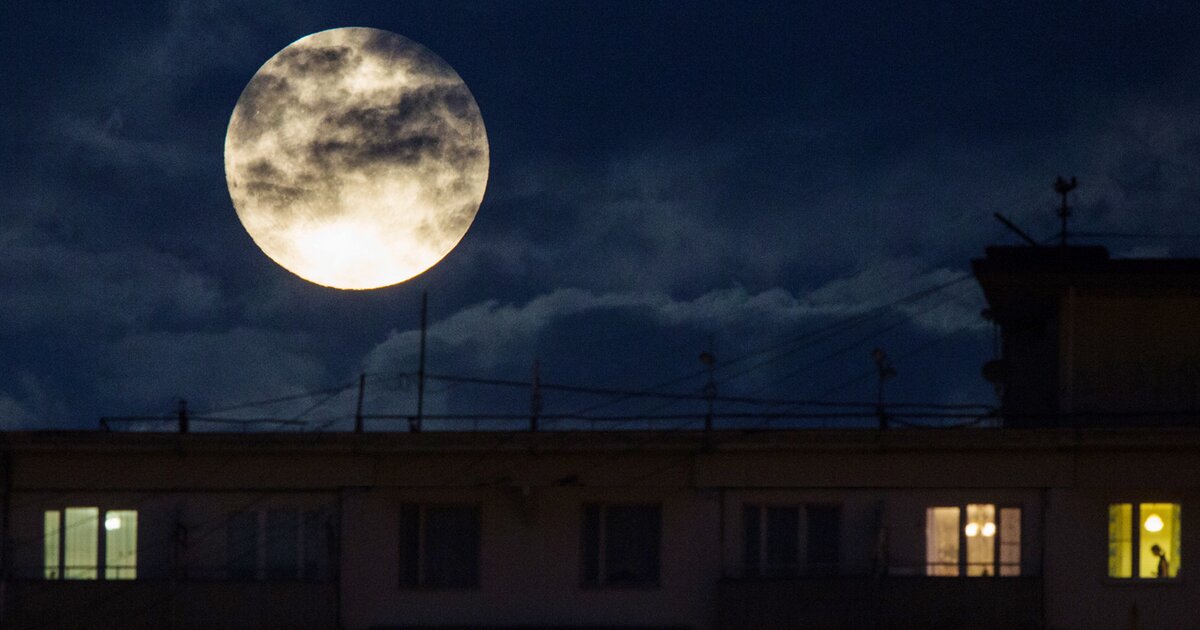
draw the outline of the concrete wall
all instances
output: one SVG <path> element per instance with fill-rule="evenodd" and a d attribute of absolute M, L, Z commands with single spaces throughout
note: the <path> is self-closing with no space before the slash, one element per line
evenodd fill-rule
<path fill-rule="evenodd" d="M 1085 412 L 1156 412 L 1200 409 L 1200 326 L 1200 299 L 1193 297 L 1120 297 L 1071 293 L 1064 300 L 1064 311 L 1068 324 L 1063 327 L 1062 362 L 1062 407 L 1064 411 Z M 1121 421 L 1128 426 L 1128 418 Z"/>
<path fill-rule="evenodd" d="M 609 446 L 597 435 L 587 448 L 548 447 L 541 436 L 517 436 L 510 451 L 496 448 L 497 436 L 459 437 L 460 447 L 383 449 L 344 452 L 285 445 L 286 454 L 267 450 L 85 448 L 14 452 L 9 526 L 10 576 L 6 589 L 5 627 L 20 627 L 30 619 L 83 620 L 81 627 L 122 619 L 128 627 L 163 625 L 164 606 L 197 621 L 191 627 L 269 627 L 279 619 L 297 620 L 283 625 L 326 627 L 338 617 L 345 628 L 452 625 L 515 626 L 585 625 L 717 627 L 735 603 L 853 590 L 877 565 L 881 526 L 886 532 L 888 570 L 908 599 L 930 605 L 969 592 L 982 603 L 997 594 L 1042 585 L 1045 598 L 1020 596 L 1051 629 L 1127 628 L 1136 614 L 1138 627 L 1183 628 L 1200 617 L 1200 583 L 1191 576 L 1200 556 L 1200 531 L 1189 518 L 1200 502 L 1200 433 L 1184 431 L 1105 432 L 981 431 L 879 433 L 866 431 L 728 435 L 713 445 L 686 436 L 631 448 L 625 435 Z M 236 582 L 211 571 L 226 559 L 224 521 L 230 511 L 249 509 L 321 509 L 334 516 L 339 541 L 329 574 L 314 582 L 278 580 Z M 839 576 L 805 582 L 804 590 L 754 580 L 731 583 L 745 547 L 740 508 L 745 504 L 839 504 L 842 509 Z M 139 509 L 139 581 L 123 583 L 39 581 L 42 511 L 74 505 Z M 925 511 L 927 507 L 972 503 L 1021 506 L 1023 576 L 1037 580 L 1008 584 L 1004 579 L 924 579 Z M 473 503 L 481 506 L 480 586 L 468 589 L 419 589 L 400 587 L 399 510 L 402 503 Z M 597 588 L 580 585 L 582 506 L 588 502 L 662 504 L 661 584 L 642 588 Z M 1169 582 L 1107 579 L 1107 504 L 1117 502 L 1179 502 L 1184 511 L 1181 578 Z M 188 526 L 188 543 L 177 572 L 171 571 L 174 524 Z"/>
<path fill-rule="evenodd" d="M 519 489 L 375 489 L 346 495 L 344 514 L 343 599 L 345 627 L 448 625 L 684 625 L 700 628 L 713 627 L 716 583 L 720 574 L 719 537 L 718 504 L 716 494 L 653 489 L 543 488 Z M 402 502 L 477 502 L 482 508 L 480 583 L 476 589 L 416 589 L 399 587 L 398 514 Z M 661 578 L 658 586 L 617 588 L 580 586 L 582 514 L 584 502 L 653 502 L 662 504 Z"/>

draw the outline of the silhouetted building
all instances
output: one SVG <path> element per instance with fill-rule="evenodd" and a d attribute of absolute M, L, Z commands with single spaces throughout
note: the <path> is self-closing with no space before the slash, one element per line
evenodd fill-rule
<path fill-rule="evenodd" d="M 1200 553 L 1200 530 L 1183 517 L 1200 505 L 1200 431 L 1194 427 L 1197 343 L 1196 261 L 1113 261 L 1099 248 L 993 248 L 974 266 L 1003 335 L 1002 361 L 987 371 L 1003 388 L 1003 428 L 743 430 L 684 431 L 333 433 L 203 433 L 28 432 L 1 436 L 4 628 L 678 628 L 737 630 L 767 628 L 1193 628 L 1200 617 L 1200 581 L 1190 579 Z"/>
<path fill-rule="evenodd" d="M 973 268 L 990 306 L 990 315 L 1001 328 L 1001 358 L 988 366 L 987 374 L 1001 392 L 1004 421 L 1008 427 L 1181 425 L 1198 426 L 1194 413 L 1200 405 L 1200 260 L 1190 259 L 1111 259 L 1103 247 L 988 247 L 986 258 L 973 260 Z"/>

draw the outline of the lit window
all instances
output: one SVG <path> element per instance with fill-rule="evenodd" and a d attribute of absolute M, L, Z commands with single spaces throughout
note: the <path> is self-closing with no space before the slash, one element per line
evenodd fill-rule
<path fill-rule="evenodd" d="M 137 512 L 133 510 L 110 510 L 105 513 L 104 527 L 105 531 L 105 579 L 135 579 L 137 567 Z"/>
<path fill-rule="evenodd" d="M 455 588 L 471 588 L 479 585 L 480 521 L 480 509 L 473 505 L 419 504 L 403 504 L 400 513 L 400 583 L 402 587 Z"/>
<path fill-rule="evenodd" d="M 1137 578 L 1147 579 L 1174 578 L 1178 576 L 1181 562 L 1181 514 L 1180 503 L 1120 503 L 1109 505 L 1108 514 L 1108 576 L 1112 578 L 1133 578 L 1135 566 Z"/>
<path fill-rule="evenodd" d="M 766 575 L 772 576 L 797 575 L 802 567 L 807 574 L 836 574 L 838 565 L 840 542 L 840 508 L 836 505 L 813 504 L 801 506 L 745 504 L 743 508 L 744 554 L 744 574 L 750 577 Z"/>
<path fill-rule="evenodd" d="M 108 580 L 135 579 L 137 570 L 137 510 L 109 510 L 104 512 L 104 521 L 100 520 L 101 510 L 97 507 L 68 507 L 62 510 L 46 510 L 43 517 L 43 578 L 48 579 L 70 579 L 93 580 L 100 578 L 100 559 L 103 554 L 103 578 Z"/>
<path fill-rule="evenodd" d="M 926 574 L 933 576 L 1020 576 L 1021 510 L 1015 507 L 998 507 L 993 504 L 969 504 L 965 506 L 929 507 L 926 513 Z"/>
<path fill-rule="evenodd" d="M 635 586 L 658 585 L 660 572 L 661 508 L 658 504 L 619 505 L 585 504 L 584 508 L 582 533 L 583 555 L 581 582 L 586 586 Z"/>

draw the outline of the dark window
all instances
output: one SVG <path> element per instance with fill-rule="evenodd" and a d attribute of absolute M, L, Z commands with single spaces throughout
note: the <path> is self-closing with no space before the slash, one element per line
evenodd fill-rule
<path fill-rule="evenodd" d="M 230 515 L 227 528 L 227 564 L 230 577 L 236 579 L 253 579 L 257 577 L 258 555 L 258 512 L 235 512 Z"/>
<path fill-rule="evenodd" d="M 840 528 L 840 508 L 835 505 L 778 505 L 744 504 L 742 514 L 742 521 L 744 538 L 742 575 L 746 577 L 769 576 L 787 576 L 803 574 L 832 574 L 837 572 Z"/>
<path fill-rule="evenodd" d="M 657 504 L 623 505 L 588 504 L 584 506 L 582 536 L 582 581 L 584 585 L 627 586 L 658 585 L 660 572 L 661 508 Z"/>
<path fill-rule="evenodd" d="M 840 507 L 833 505 L 807 505 L 806 510 L 806 557 L 809 574 L 831 575 L 836 573 L 839 561 L 840 533 Z"/>
<path fill-rule="evenodd" d="M 325 526 L 323 515 L 320 511 L 309 511 L 304 513 L 303 534 L 304 545 L 303 562 L 303 578 L 309 580 L 317 579 L 320 575 L 328 547 L 328 532 Z"/>
<path fill-rule="evenodd" d="M 793 575 L 797 572 L 799 547 L 799 510 L 795 507 L 768 507 L 766 511 L 767 519 L 766 556 L 768 573 L 775 575 Z"/>
<path fill-rule="evenodd" d="M 743 509 L 744 554 L 745 576 L 750 577 L 756 577 L 760 575 L 762 538 L 761 533 L 761 507 L 756 505 L 745 505 Z"/>
<path fill-rule="evenodd" d="M 298 527 L 297 512 L 290 510 L 270 510 L 267 514 L 266 540 L 267 562 L 266 568 L 268 578 L 279 579 L 297 579 Z"/>
<path fill-rule="evenodd" d="M 480 513 L 478 506 L 404 504 L 400 511 L 400 584 L 405 587 L 466 588 L 478 586 L 479 581 Z"/>
<path fill-rule="evenodd" d="M 302 511 L 287 509 L 272 509 L 264 511 L 238 511 L 230 514 L 226 529 L 226 564 L 228 576 L 233 579 L 317 580 L 328 579 L 330 526 L 323 510 Z"/>

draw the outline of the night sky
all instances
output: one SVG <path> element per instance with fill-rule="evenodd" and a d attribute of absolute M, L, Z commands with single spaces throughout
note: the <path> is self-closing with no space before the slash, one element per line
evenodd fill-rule
<path fill-rule="evenodd" d="M 978 316 L 984 300 L 972 279 L 888 309 L 871 309 L 960 276 L 987 245 L 1021 242 L 991 217 L 1000 211 L 1041 240 L 1057 233 L 1055 175 L 1078 175 L 1073 228 L 1080 232 L 1171 235 L 1176 238 L 1079 238 L 1123 256 L 1197 256 L 1200 228 L 1200 6 L 1192 2 L 1008 3 L 786 3 L 582 2 L 75 3 L 5 2 L 0 8 L 0 279 L 0 426 L 7 428 L 94 428 L 99 417 L 169 413 L 183 397 L 197 414 L 350 383 L 367 371 L 367 413 L 412 413 L 415 369 L 421 291 L 429 291 L 429 371 L 525 381 L 538 358 L 543 382 L 698 393 L 705 382 L 697 356 L 713 342 L 719 395 L 873 401 L 872 347 L 885 348 L 899 371 L 886 390 L 890 401 L 994 403 L 978 369 L 992 354 L 992 328 Z M 466 237 L 440 264 L 412 281 L 376 291 L 349 292 L 312 285 L 269 261 L 246 234 L 230 201 L 222 162 L 226 125 L 243 87 L 268 58 L 301 36 L 338 26 L 367 26 L 397 32 L 433 50 L 459 73 L 479 104 L 490 141 L 491 167 L 484 201 Z M 524 413 L 530 406 L 526 390 L 429 382 L 428 413 Z M 354 393 L 240 409 L 225 416 L 301 418 L 312 428 L 345 428 Z M 545 413 L 692 413 L 704 405 L 546 392 Z"/>

